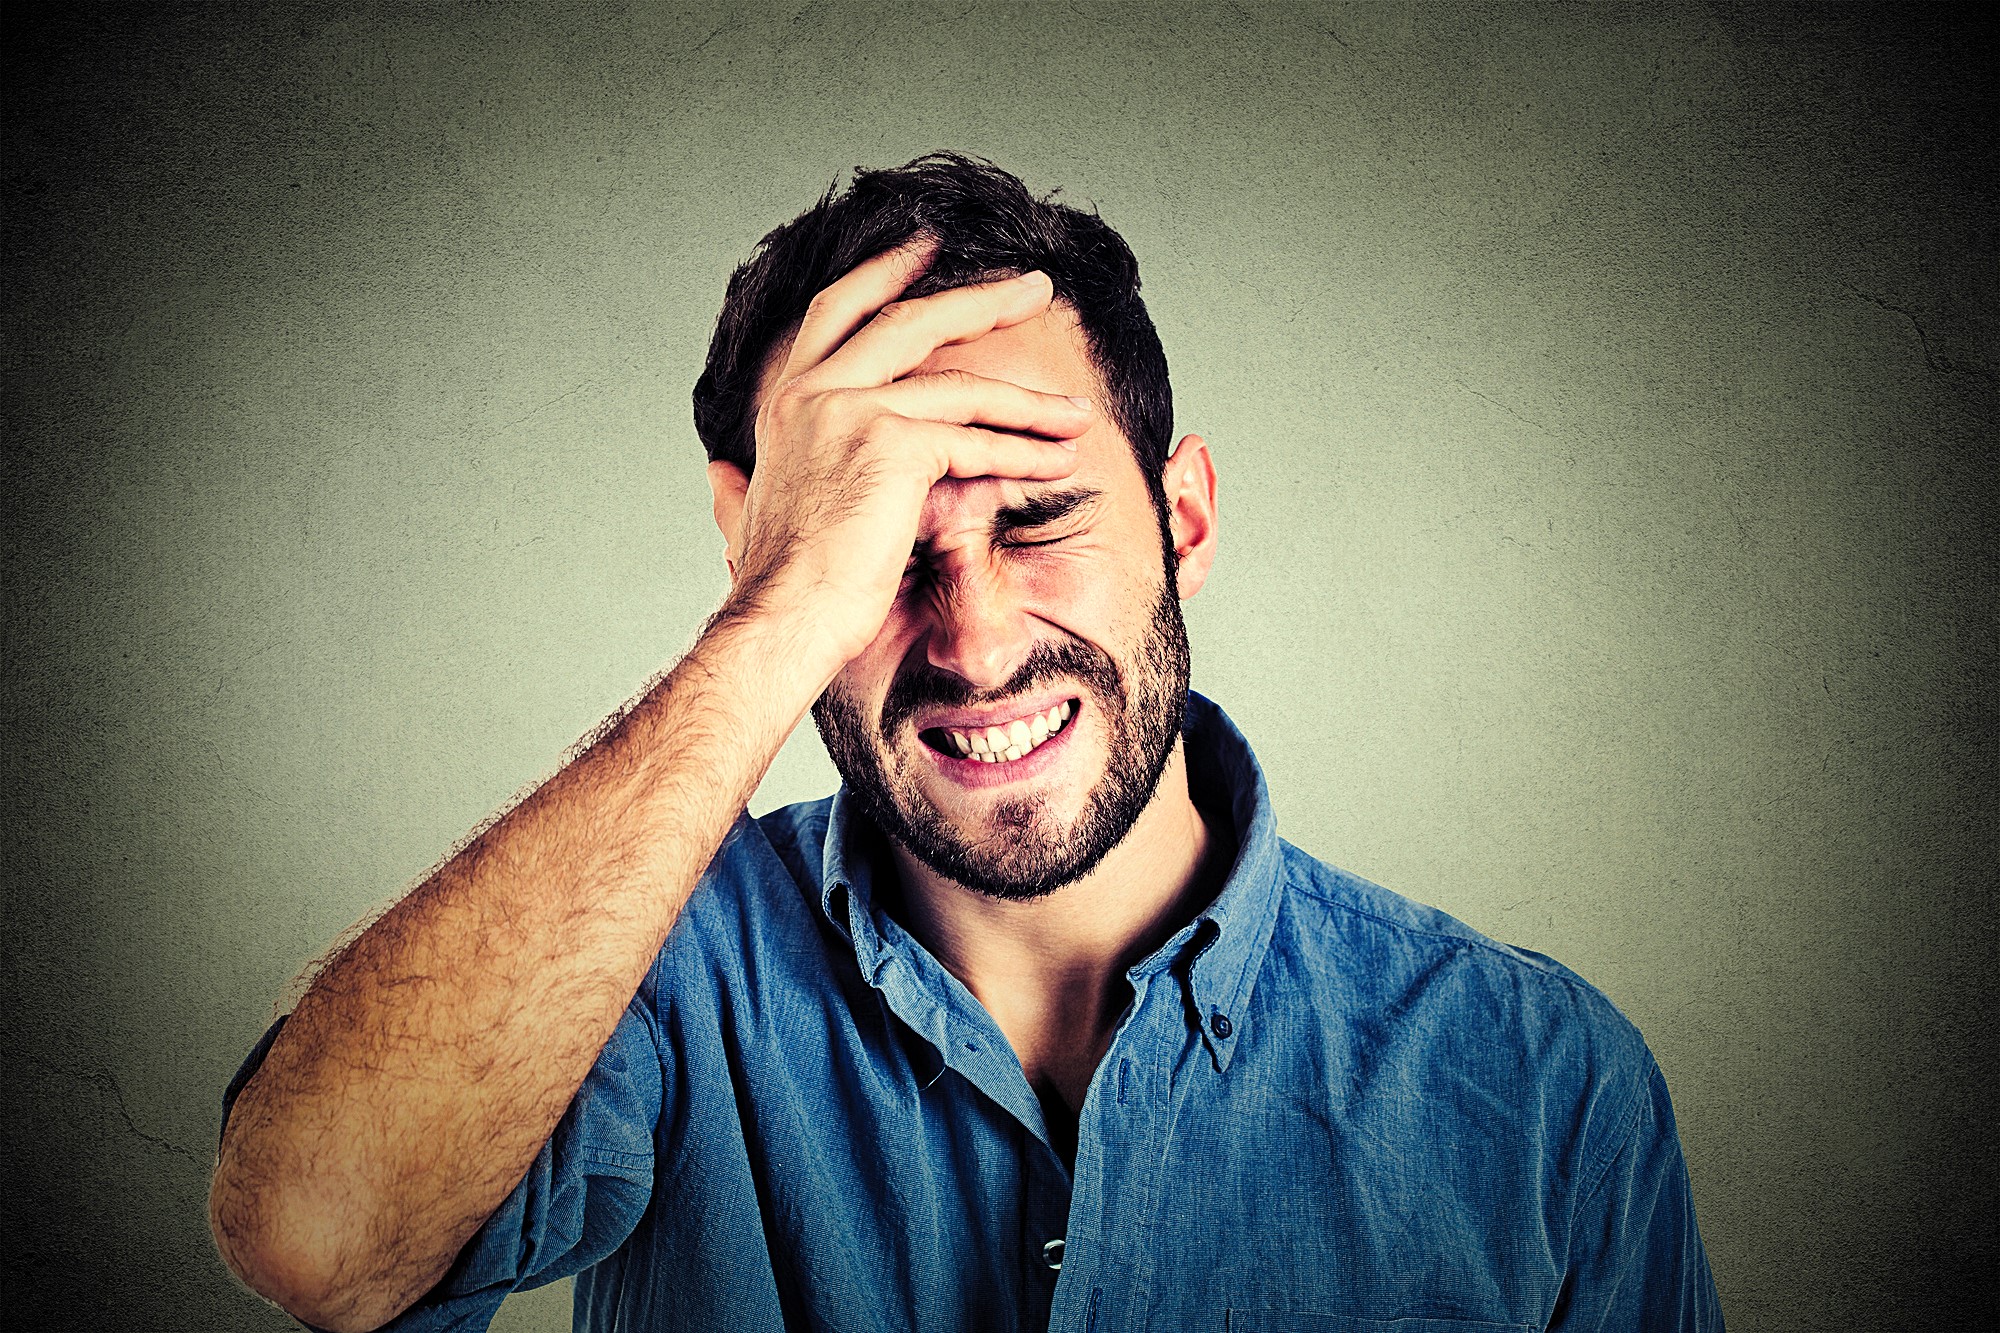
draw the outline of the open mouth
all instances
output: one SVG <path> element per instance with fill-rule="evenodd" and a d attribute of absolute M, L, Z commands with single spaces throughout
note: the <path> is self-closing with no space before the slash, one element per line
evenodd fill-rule
<path fill-rule="evenodd" d="M 1041 713 L 1035 713 L 1003 723 L 975 729 L 929 728 L 919 732 L 919 738 L 934 751 L 951 758 L 991 764 L 1011 762 L 1024 758 L 1066 728 L 1082 705 L 1080 699 L 1068 699 Z"/>

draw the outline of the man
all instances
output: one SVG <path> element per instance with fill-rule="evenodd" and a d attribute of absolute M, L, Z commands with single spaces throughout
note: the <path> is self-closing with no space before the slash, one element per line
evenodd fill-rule
<path fill-rule="evenodd" d="M 482 1327 L 507 1291 L 576 1273 L 577 1323 L 587 1328 L 1238 1329 L 1720 1328 L 1663 1081 L 1636 1031 L 1574 974 L 1318 862 L 1281 841 L 1248 744 L 1213 704 L 1187 693 L 1188 650 L 1177 603 L 1202 586 L 1217 543 L 1215 469 L 1199 436 L 1172 441 L 1167 369 L 1124 242 L 1095 216 L 1039 199 L 990 164 L 941 154 L 857 179 L 772 235 L 733 278 L 695 403 L 733 590 L 688 656 L 545 786 L 492 826 L 328 965 L 234 1085 L 210 1206 L 221 1251 L 243 1279 L 305 1321 L 335 1329 Z M 751 821 L 741 812 L 767 765 L 809 707 L 844 782 L 837 796 Z"/>

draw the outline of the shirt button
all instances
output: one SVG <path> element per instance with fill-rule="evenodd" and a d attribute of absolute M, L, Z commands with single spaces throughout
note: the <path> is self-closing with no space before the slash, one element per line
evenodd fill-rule
<path fill-rule="evenodd" d="M 1064 1238 L 1057 1238 L 1046 1242 L 1043 1248 L 1043 1257 L 1046 1264 L 1051 1270 L 1060 1271 L 1065 1243 Z"/>
<path fill-rule="evenodd" d="M 1229 1018 L 1218 1010 L 1212 1013 L 1210 1025 L 1211 1032 L 1217 1039 L 1227 1039 L 1233 1031 L 1233 1026 Z"/>

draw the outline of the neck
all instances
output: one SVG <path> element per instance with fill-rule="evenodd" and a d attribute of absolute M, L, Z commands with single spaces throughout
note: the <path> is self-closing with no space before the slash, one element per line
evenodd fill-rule
<path fill-rule="evenodd" d="M 1227 865 L 1215 865 L 1226 851 L 1190 798 L 1184 750 L 1178 740 L 1153 798 L 1123 840 L 1084 878 L 1030 902 L 994 899 L 939 876 L 897 844 L 891 844 L 900 878 L 902 923 L 981 1001 L 1013 1044 L 1032 1083 L 1054 1082 L 1074 1107 L 1104 1049 L 1129 997 L 1124 971 L 1156 949 L 1207 905 L 1226 876 Z"/>

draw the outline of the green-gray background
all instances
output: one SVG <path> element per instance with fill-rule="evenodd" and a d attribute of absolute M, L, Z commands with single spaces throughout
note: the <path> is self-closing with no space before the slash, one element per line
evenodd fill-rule
<path fill-rule="evenodd" d="M 686 644 L 724 585 L 687 399 L 730 266 L 844 169 L 959 146 L 1097 206 L 1134 244 L 1174 369 L 1181 427 L 1210 437 L 1222 477 L 1223 554 L 1189 614 L 1198 686 L 1228 707 L 1260 750 L 1293 841 L 1590 976 L 1646 1030 L 1672 1085 L 1714 1268 L 1734 1327 L 1755 1330 L 1967 1328 L 1992 1309 L 1994 1149 L 1976 1074 L 1991 1063 L 1990 662 L 1995 244 L 1990 57 L 1955 11 L 1076 4 L 226 9 L 8 12 L 8 1141 L 5 1317 L 18 1329 L 280 1329 L 286 1322 L 229 1281 L 206 1238 L 202 1202 L 222 1086 L 297 971 L 354 919 L 391 897 Z M 755 809 L 829 790 L 830 770 L 808 730 L 784 752 Z M 504 1328 L 563 1327 L 567 1288 L 510 1301 Z"/>

